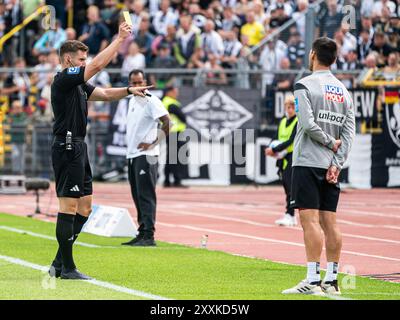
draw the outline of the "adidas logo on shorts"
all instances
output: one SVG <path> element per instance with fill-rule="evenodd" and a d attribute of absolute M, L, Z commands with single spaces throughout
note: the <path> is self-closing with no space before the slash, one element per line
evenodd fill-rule
<path fill-rule="evenodd" d="M 76 184 L 74 187 L 70 189 L 70 191 L 77 192 L 81 191 L 80 190 L 78 186 Z"/>

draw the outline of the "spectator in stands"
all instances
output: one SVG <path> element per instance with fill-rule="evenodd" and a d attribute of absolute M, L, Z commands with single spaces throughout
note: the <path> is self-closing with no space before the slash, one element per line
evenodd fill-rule
<path fill-rule="evenodd" d="M 66 22 L 66 15 L 67 17 L 66 11 L 71 5 L 72 7 L 72 1 L 58 0 L 46 0 L 46 4 L 54 7 L 56 12 L 56 15 L 57 19 L 60 19 L 62 28 L 65 28 L 67 23 Z M 79 3 L 82 5 L 84 2 L 86 5 L 86 1 L 73 1 L 74 9 L 74 16 L 79 16 L 77 8 L 75 8 L 75 3 Z M 74 25 L 78 25 L 75 23 L 78 21 L 74 21 Z"/>
<path fill-rule="evenodd" d="M 297 11 L 293 13 L 292 18 L 296 21 L 297 29 L 301 36 L 301 40 L 305 41 L 305 33 L 306 23 L 305 14 L 308 10 L 309 4 L 308 0 L 297 0 Z"/>
<path fill-rule="evenodd" d="M 165 35 L 160 35 L 156 37 L 153 41 L 152 46 L 152 51 L 154 56 L 157 56 L 159 48 L 160 48 L 161 44 L 166 44 L 169 46 L 171 54 L 175 53 L 174 52 L 174 48 L 176 43 L 176 27 L 173 25 L 168 25 L 167 28 L 167 34 Z"/>
<path fill-rule="evenodd" d="M 231 31 L 227 31 L 225 32 L 226 38 L 224 42 L 224 51 L 223 55 L 220 59 L 223 68 L 233 68 L 235 67 L 241 52 L 241 50 L 243 46 L 238 40 L 236 31 L 232 30 Z"/>
<path fill-rule="evenodd" d="M 384 33 L 379 31 L 374 34 L 374 37 L 373 42 L 370 48 L 371 51 L 374 51 L 378 53 L 378 62 L 377 60 L 378 67 L 383 67 L 386 65 L 387 59 L 389 55 L 393 50 L 393 49 L 388 43 L 387 37 Z"/>
<path fill-rule="evenodd" d="M 177 41 L 174 46 L 174 51 L 175 57 L 181 66 L 186 66 L 192 58 L 197 63 L 200 54 L 201 48 L 201 40 L 200 31 L 197 27 L 193 25 L 191 15 L 182 15 L 180 18 L 180 26 L 181 26 L 176 35 Z"/>
<path fill-rule="evenodd" d="M 109 42 L 110 35 L 109 31 L 107 27 L 100 19 L 99 8 L 93 5 L 88 7 L 87 14 L 88 22 L 83 26 L 82 31 L 82 35 L 77 39 L 89 47 L 89 51 L 88 54 L 95 55 L 101 51 L 106 48 Z"/>
<path fill-rule="evenodd" d="M 207 19 L 203 14 L 199 5 L 200 4 L 195 3 L 191 3 L 189 6 L 189 14 L 192 18 L 192 21 L 195 26 L 201 30 L 203 29 Z"/>
<path fill-rule="evenodd" d="M 18 92 L 21 89 L 16 85 L 7 83 L 8 75 L 5 73 L 0 72 L 0 95 L 5 95 L 9 96 L 14 94 Z"/>
<path fill-rule="evenodd" d="M 260 58 L 260 63 L 263 71 L 267 71 L 278 70 L 280 66 L 281 60 L 286 57 L 287 48 L 285 44 L 280 40 L 274 39 L 276 40 L 269 40 L 261 53 Z M 272 85 L 275 76 L 271 73 L 265 72 L 262 76 L 262 82 L 263 94 L 265 94 L 264 90 L 269 91 L 267 87 Z"/>
<path fill-rule="evenodd" d="M 370 69 L 377 69 L 377 55 L 375 51 L 374 53 L 370 53 L 366 58 L 364 63 L 365 67 L 365 68 Z"/>
<path fill-rule="evenodd" d="M 175 10 L 171 7 L 169 6 L 171 5 L 170 0 L 161 0 L 160 5 L 160 10 L 157 11 L 152 21 L 152 23 L 154 30 L 157 35 L 166 35 L 167 33 L 167 26 L 170 25 L 177 25 L 179 16 Z"/>
<path fill-rule="evenodd" d="M 222 26 L 220 31 L 219 29 L 219 31 L 222 37 L 225 37 L 225 32 L 228 32 L 234 29 L 238 31 L 240 30 L 241 22 L 239 18 L 235 13 L 232 7 L 226 6 L 228 7 L 224 7 L 223 12 Z"/>
<path fill-rule="evenodd" d="M 152 56 L 151 47 L 154 38 L 152 34 L 149 32 L 150 24 L 150 18 L 148 13 L 146 12 L 142 12 L 138 32 L 135 38 L 135 42 L 136 42 L 140 49 L 140 52 L 145 56 L 146 60 L 146 64 L 150 64 L 151 56 Z"/>
<path fill-rule="evenodd" d="M 16 26 L 22 23 L 23 19 L 23 13 L 21 5 L 19 0 L 9 0 L 6 4 L 5 8 L 4 17 L 3 15 L 5 25 L 4 34 L 6 34 L 10 31 Z M 4 61 L 9 65 L 13 65 L 15 57 L 18 57 L 17 51 L 21 42 L 20 40 L 21 32 L 16 34 L 8 41 L 4 45 L 3 52 L 4 50 Z"/>
<path fill-rule="evenodd" d="M 55 26 L 55 30 L 51 29 L 47 30 L 34 45 L 32 52 L 35 56 L 43 53 L 47 54 L 53 51 L 57 52 L 57 51 L 66 40 L 67 40 L 67 36 L 65 30 L 61 28 L 61 21 L 57 19 Z"/>
<path fill-rule="evenodd" d="M 362 29 L 359 36 L 358 40 L 357 47 L 358 60 L 362 63 L 364 63 L 365 58 L 366 58 L 370 51 L 370 48 L 372 43 L 372 39 L 370 39 L 369 34 L 369 30 L 367 29 Z"/>
<path fill-rule="evenodd" d="M 204 12 L 204 17 L 205 15 L 206 19 L 209 19 L 213 21 L 215 25 L 217 30 L 222 28 L 222 22 L 219 9 L 217 8 L 212 8 L 211 4 Z M 214 3 L 216 3 L 215 1 Z"/>
<path fill-rule="evenodd" d="M 382 11 L 381 16 L 380 16 L 378 21 L 375 23 L 374 27 L 376 31 L 386 32 L 390 25 L 390 18 L 392 13 L 391 13 L 390 9 L 386 6 L 385 5 L 382 9 Z"/>
<path fill-rule="evenodd" d="M 359 70 L 363 68 L 362 64 L 358 62 L 357 51 L 355 50 L 351 50 L 345 55 L 345 59 L 343 63 L 341 64 L 340 69 L 344 71 Z M 354 84 L 355 76 L 352 74 L 340 74 L 336 77 L 341 80 L 345 86 L 349 89 L 353 88 Z"/>
<path fill-rule="evenodd" d="M 171 55 L 171 51 L 170 46 L 166 43 L 161 43 L 159 48 L 157 57 L 153 61 L 151 67 L 157 69 L 178 68 L 179 65 L 175 58 Z M 151 78 L 151 83 L 155 84 L 156 88 L 163 89 L 169 84 L 172 79 L 171 74 L 157 74 L 156 76 L 152 75 Z"/>
<path fill-rule="evenodd" d="M 358 49 L 357 48 L 357 39 L 350 31 L 350 26 L 347 22 L 343 22 L 341 25 L 341 27 L 340 31 L 342 32 L 343 36 L 343 47 L 342 49 L 344 54 L 346 55 L 349 51 Z"/>
<path fill-rule="evenodd" d="M 39 53 L 38 57 L 38 62 L 39 62 L 34 68 L 38 75 L 39 80 L 37 86 L 41 91 L 46 84 L 47 82 L 48 73 L 43 71 L 47 70 L 51 70 L 51 66 L 48 62 L 48 58 L 47 54 L 43 53 Z"/>
<path fill-rule="evenodd" d="M 215 31 L 215 25 L 213 21 L 209 19 L 210 20 L 207 20 L 204 26 L 204 32 L 202 35 L 202 46 L 205 56 L 206 61 L 208 59 L 209 54 L 215 55 L 219 60 L 219 57 L 223 55 L 224 51 L 224 47 L 223 40 L 219 33 Z"/>
<path fill-rule="evenodd" d="M 266 13 L 269 13 L 274 10 L 279 6 L 283 6 L 284 12 L 286 16 L 291 16 L 293 13 L 292 1 L 282 0 L 271 0 L 271 4 L 269 7 L 269 12 Z"/>
<path fill-rule="evenodd" d="M 104 8 L 101 9 L 100 14 L 102 20 L 105 24 L 112 35 L 114 35 L 118 33 L 119 21 L 119 17 L 121 13 L 117 6 L 117 0 L 104 0 Z"/>
<path fill-rule="evenodd" d="M 68 28 L 65 30 L 66 34 L 66 38 L 68 38 L 65 40 L 76 40 L 77 34 L 76 35 L 76 30 L 73 28 Z"/>
<path fill-rule="evenodd" d="M 399 53 L 397 52 L 393 52 L 389 54 L 388 59 L 388 64 L 384 69 L 384 73 L 388 74 L 392 74 L 393 79 L 394 79 L 400 75 L 400 66 Z"/>
<path fill-rule="evenodd" d="M 121 73 L 123 82 L 127 84 L 129 74 L 131 70 L 136 69 L 144 69 L 146 65 L 145 58 L 145 56 L 141 53 L 140 52 L 138 44 L 135 42 L 133 42 L 129 45 L 128 54 L 125 58 L 123 63 Z"/>
<path fill-rule="evenodd" d="M 109 64 L 108 67 L 109 68 L 121 69 L 124 59 L 122 55 L 121 56 L 118 52 L 116 53 L 115 53 L 113 58 Z M 110 73 L 110 81 L 113 85 L 115 87 L 119 87 L 123 86 L 123 84 L 121 74 L 121 73 L 116 72 L 118 73 Z"/>
<path fill-rule="evenodd" d="M 51 123 L 54 117 L 52 108 L 51 103 L 51 85 L 53 81 L 54 75 L 52 74 L 47 74 L 47 80 L 46 84 L 43 88 L 40 93 L 40 98 L 38 103 L 38 107 L 34 115 L 33 115 L 35 123 L 36 122 L 44 122 Z"/>
<path fill-rule="evenodd" d="M 269 24 L 270 29 L 275 29 L 279 28 L 285 24 L 286 22 L 290 20 L 289 16 L 285 14 L 284 5 L 280 3 L 278 3 L 274 11 L 272 11 L 273 13 L 273 17 L 272 15 Z M 287 42 L 289 37 L 289 34 L 288 29 L 286 29 L 282 31 L 280 35 L 280 39 L 285 42 Z"/>
<path fill-rule="evenodd" d="M 389 27 L 385 30 L 388 35 L 388 43 L 395 51 L 400 52 L 400 21 L 399 17 L 395 14 L 392 14 L 392 15 L 390 19 Z"/>
<path fill-rule="evenodd" d="M 373 16 L 372 15 L 373 7 L 375 0 L 363 0 L 362 2 L 361 0 L 361 5 L 360 12 L 362 17 L 368 16 L 369 17 Z"/>
<path fill-rule="evenodd" d="M 255 15 L 254 11 L 250 10 L 246 15 L 246 24 L 244 24 L 241 28 L 241 34 L 247 36 L 248 38 L 248 45 L 250 46 L 254 46 L 258 44 L 264 37 L 265 35 L 265 31 L 264 26 L 255 20 Z"/>
<path fill-rule="evenodd" d="M 290 73 L 284 73 L 280 74 L 277 74 L 274 79 L 272 86 L 277 90 L 288 90 L 292 91 L 293 89 L 294 82 L 295 78 L 295 75 Z M 291 65 L 290 61 L 287 57 L 283 57 L 280 62 L 280 70 L 282 71 L 289 70 Z"/>
<path fill-rule="evenodd" d="M 139 26 L 141 18 L 141 13 L 144 12 L 144 1 L 142 0 L 125 0 L 125 4 L 128 9 L 129 10 L 132 22 L 132 31 L 133 35 L 136 35 L 139 29 Z"/>
<path fill-rule="evenodd" d="M 204 68 L 211 71 L 206 73 L 206 84 L 209 85 L 223 85 L 227 84 L 227 79 L 226 74 L 221 71 L 225 70 L 219 65 L 217 55 L 210 53 L 208 55 L 208 61 L 204 64 Z M 217 71 L 218 72 L 213 72 L 213 71 Z"/>
<path fill-rule="evenodd" d="M 263 26 L 265 25 L 267 20 L 267 16 L 265 10 L 263 2 L 260 0 L 254 0 L 252 3 L 252 9 L 254 10 L 255 16 L 256 21 L 263 25 Z"/>
<path fill-rule="evenodd" d="M 301 38 L 301 34 L 297 31 L 295 31 L 290 34 L 290 37 L 288 43 L 288 56 L 290 63 L 292 69 L 299 69 L 302 67 L 304 58 L 305 56 L 305 43 L 304 43 Z"/>
<path fill-rule="evenodd" d="M 396 8 L 396 4 L 394 2 L 387 0 L 377 0 L 379 1 L 375 1 L 375 2 L 372 9 L 372 16 L 373 18 L 377 18 L 381 17 L 384 7 L 386 7 L 391 11 L 389 12 L 394 13 Z"/>
<path fill-rule="evenodd" d="M 25 132 L 27 121 L 27 115 L 23 109 L 23 105 L 20 100 L 16 100 L 11 103 L 11 109 L 9 114 L 7 118 L 8 123 L 11 125 L 11 144 L 12 152 L 11 156 L 12 162 L 12 172 L 15 174 L 23 174 L 25 168 L 24 164 L 25 160 Z"/>
<path fill-rule="evenodd" d="M 61 66 L 59 57 L 57 53 L 56 52 L 52 52 L 48 55 L 47 60 L 50 65 L 50 69 L 55 73 L 59 71 L 61 71 Z"/>
<path fill-rule="evenodd" d="M 369 38 L 371 42 L 372 42 L 375 31 L 372 20 L 373 19 L 369 16 L 362 16 L 361 21 L 361 29 L 364 30 L 368 30 L 369 34 Z"/>
<path fill-rule="evenodd" d="M 330 38 L 334 38 L 334 35 L 336 31 L 340 28 L 343 16 L 341 12 L 338 10 L 337 1 L 335 0 L 328 0 L 328 10 L 326 14 L 322 17 L 322 21 L 320 23 L 321 26 L 320 31 L 320 35 L 322 36 L 326 36 Z"/>
<path fill-rule="evenodd" d="M 25 59 L 21 57 L 17 57 L 15 60 L 15 65 L 16 71 L 10 74 L 6 80 L 5 87 L 10 88 L 18 87 L 18 91 L 10 95 L 10 101 L 19 100 L 24 107 L 27 103 L 27 93 L 29 89 L 30 82 L 29 77 L 26 71 L 26 64 Z"/>

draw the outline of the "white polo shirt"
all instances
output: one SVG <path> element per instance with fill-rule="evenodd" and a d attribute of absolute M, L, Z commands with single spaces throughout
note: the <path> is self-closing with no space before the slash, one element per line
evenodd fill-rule
<path fill-rule="evenodd" d="M 142 151 L 137 148 L 140 143 L 153 143 L 157 138 L 157 130 L 159 121 L 158 119 L 163 116 L 169 114 L 159 98 L 152 94 L 149 96 L 143 97 L 133 96 L 129 102 L 127 120 L 127 132 L 126 136 L 127 142 L 127 159 L 135 158 L 142 155 L 159 156 L 159 144 L 150 150 Z"/>

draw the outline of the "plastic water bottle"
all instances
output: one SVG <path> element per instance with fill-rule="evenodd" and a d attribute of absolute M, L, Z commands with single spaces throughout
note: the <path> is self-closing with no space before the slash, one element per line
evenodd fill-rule
<path fill-rule="evenodd" d="M 208 236 L 209 235 L 203 235 L 201 241 L 201 248 L 207 248 Z"/>

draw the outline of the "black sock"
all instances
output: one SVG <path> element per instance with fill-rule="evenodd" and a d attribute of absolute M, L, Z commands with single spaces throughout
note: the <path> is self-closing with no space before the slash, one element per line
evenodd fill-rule
<path fill-rule="evenodd" d="M 74 238 L 73 243 L 76 240 L 82 229 L 84 224 L 85 224 L 88 219 L 88 217 L 83 216 L 78 213 L 75 215 L 73 227 Z M 62 262 L 62 257 L 60 248 L 59 247 L 56 256 L 54 260 L 54 265 L 55 263 L 58 267 Z"/>
<path fill-rule="evenodd" d="M 59 244 L 59 250 L 61 254 L 63 267 L 68 270 L 76 269 L 73 258 L 72 250 L 74 239 L 74 215 L 62 213 L 58 213 L 57 223 L 56 228 L 56 234 L 57 240 Z"/>

